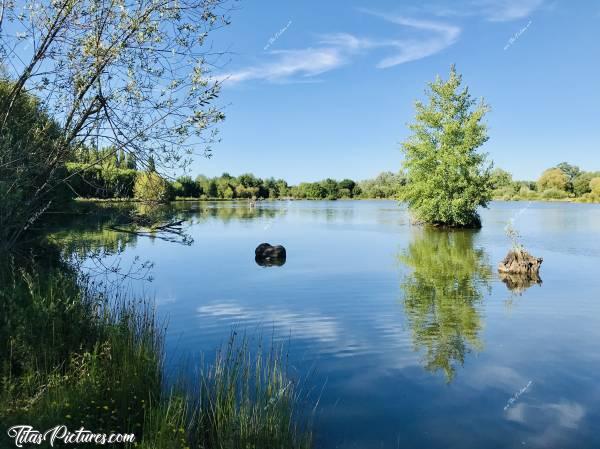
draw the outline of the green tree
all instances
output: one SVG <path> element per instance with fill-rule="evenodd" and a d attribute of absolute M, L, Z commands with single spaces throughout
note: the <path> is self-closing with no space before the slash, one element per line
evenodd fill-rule
<path fill-rule="evenodd" d="M 206 190 L 205 192 L 208 198 L 217 198 L 218 196 L 218 187 L 217 183 L 214 179 L 210 179 L 207 184 Z"/>
<path fill-rule="evenodd" d="M 137 165 L 136 158 L 135 154 L 127 152 L 126 157 L 126 168 L 129 169 L 135 170 L 137 169 Z"/>
<path fill-rule="evenodd" d="M 36 211 L 40 214 L 57 204 L 58 197 L 55 190 L 52 196 L 45 194 L 46 184 L 56 185 L 63 176 L 62 165 L 52 163 L 60 152 L 59 148 L 61 132 L 59 124 L 48 115 L 37 98 L 29 94 L 22 92 L 13 99 L 12 112 L 6 119 L 5 126 L 0 129 L 0 251 L 10 248 L 38 217 L 31 211 Z M 0 80 L 0 105 L 8 101 L 14 84 Z"/>
<path fill-rule="evenodd" d="M 600 176 L 600 172 L 581 172 L 573 181 L 573 190 L 576 196 L 580 197 L 586 194 L 591 192 L 590 181 L 594 178 Z"/>
<path fill-rule="evenodd" d="M 125 151 L 121 148 L 119 151 L 118 162 L 117 167 L 120 168 L 127 168 L 127 164 Z"/>
<path fill-rule="evenodd" d="M 582 173 L 581 169 L 577 166 L 572 165 L 566 162 L 562 162 L 558 164 L 557 164 L 556 168 L 558 168 L 566 174 L 570 181 L 571 180 L 573 179 L 577 176 Z"/>
<path fill-rule="evenodd" d="M 172 195 L 171 189 L 169 183 L 155 171 L 153 172 L 144 172 L 138 173 L 134 186 L 134 197 L 139 200 L 150 202 L 166 202 L 170 200 Z"/>
<path fill-rule="evenodd" d="M 329 178 L 326 179 L 320 182 L 321 185 L 325 191 L 325 197 L 328 199 L 333 200 L 338 198 L 338 193 L 339 189 L 337 181 L 333 179 Z"/>
<path fill-rule="evenodd" d="M 566 191 L 567 185 L 569 180 L 567 176 L 561 169 L 557 168 L 552 168 L 544 171 L 537 182 L 538 191 L 542 192 L 550 189 L 554 189 L 562 191 Z"/>
<path fill-rule="evenodd" d="M 209 73 L 219 54 L 210 49 L 209 37 L 212 30 L 229 24 L 227 4 L 220 0 L 184 0 L 173 2 L 146 0 L 130 4 L 123 2 L 99 2 L 95 0 L 24 0 L 19 2 L 3 1 L 0 7 L 0 50 L 3 79 L 14 81 L 4 86 L 0 102 L 0 140 L 14 137 L 14 127 L 22 117 L 19 105 L 34 91 L 39 97 L 40 109 L 58 122 L 52 153 L 41 166 L 30 169 L 37 172 L 35 196 L 27 201 L 11 203 L 13 208 L 5 212 L 14 218 L 27 214 L 28 228 L 44 214 L 68 180 L 57 175 L 72 158 L 73 149 L 78 145 L 105 142 L 116 151 L 123 149 L 135 153 L 143 163 L 153 150 L 160 162 L 171 166 L 189 163 L 189 156 L 203 149 L 210 155 L 210 145 L 215 139 L 214 126 L 225 118 L 223 112 L 213 105 L 220 92 L 221 81 Z M 14 148 L 21 152 L 17 159 L 34 165 L 23 144 Z"/>
<path fill-rule="evenodd" d="M 590 187 L 591 193 L 596 195 L 600 195 L 600 177 L 594 177 L 590 182 Z"/>
<path fill-rule="evenodd" d="M 513 183 L 512 175 L 508 172 L 500 168 L 496 168 L 491 172 L 490 177 L 491 184 L 493 189 L 497 190 L 502 188 L 511 187 Z"/>
<path fill-rule="evenodd" d="M 277 179 L 276 184 L 277 196 L 281 198 L 282 197 L 289 195 L 289 187 L 286 181 L 282 179 Z"/>
<path fill-rule="evenodd" d="M 354 189 L 356 186 L 356 182 L 350 179 L 343 179 L 343 180 L 338 183 L 338 184 L 340 191 L 341 196 L 343 195 L 342 194 L 350 198 L 354 197 Z"/>
<path fill-rule="evenodd" d="M 402 146 L 404 157 L 403 165 L 408 178 L 408 184 L 402 189 L 401 198 L 407 202 L 410 209 L 419 221 L 428 224 L 456 227 L 467 227 L 480 226 L 480 219 L 477 211 L 478 207 L 487 205 L 491 198 L 490 166 L 486 161 L 486 155 L 476 151 L 488 140 L 486 125 L 482 122 L 489 107 L 482 101 L 476 105 L 476 101 L 471 98 L 468 88 L 461 88 L 462 78 L 453 65 L 448 80 L 437 79 L 428 85 L 428 103 L 416 102 L 416 122 L 410 126 L 413 134 Z"/>
<path fill-rule="evenodd" d="M 156 172 L 156 166 L 155 161 L 153 156 L 150 156 L 148 157 L 147 172 L 150 172 L 148 173 Z"/>

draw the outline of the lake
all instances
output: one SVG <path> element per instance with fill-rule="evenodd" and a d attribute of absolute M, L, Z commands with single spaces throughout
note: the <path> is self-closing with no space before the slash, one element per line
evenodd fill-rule
<path fill-rule="evenodd" d="M 168 321 L 167 354 L 169 371 L 202 354 L 210 354 L 228 338 L 232 329 L 286 343 L 292 375 L 301 379 L 312 404 L 319 400 L 314 420 L 317 448 L 424 448 L 428 449 L 511 448 L 600 448 L 600 383 L 600 205 L 557 203 L 493 203 L 482 214 L 483 227 L 479 232 L 429 230 L 412 225 L 406 209 L 392 201 L 259 202 L 255 208 L 236 202 L 178 202 L 168 212 L 183 219 L 188 244 L 116 233 L 98 226 L 69 232 L 87 245 L 106 244 L 119 254 L 120 266 L 127 267 L 135 260 L 152 262 L 152 282 L 130 280 L 131 288 L 155 299 L 159 316 Z M 521 235 L 521 241 L 533 255 L 544 258 L 540 284 L 500 279 L 495 268 L 511 246 L 504 229 L 511 219 Z M 261 267 L 254 261 L 254 249 L 261 242 L 285 245 L 288 259 L 282 267 Z M 115 263 L 115 255 L 106 258 L 107 264 Z"/>

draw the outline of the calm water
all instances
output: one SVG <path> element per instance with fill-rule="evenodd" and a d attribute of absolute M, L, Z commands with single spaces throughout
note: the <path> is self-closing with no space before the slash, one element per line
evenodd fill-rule
<path fill-rule="evenodd" d="M 186 231 L 193 240 L 191 245 L 120 235 L 97 229 L 81 233 L 88 239 L 108 240 L 110 246 L 124 248 L 121 265 L 126 266 L 136 258 L 153 261 L 152 283 L 136 282 L 134 287 L 154 296 L 162 317 L 168 317 L 167 346 L 171 367 L 200 353 L 209 354 L 228 337 L 232 328 L 269 334 L 289 342 L 291 366 L 298 377 L 306 377 L 321 397 L 315 422 L 318 448 L 426 448 L 430 449 L 509 448 L 600 448 L 600 209 L 598 205 L 535 203 L 495 203 L 482 213 L 484 228 L 478 232 L 429 231 L 411 225 L 406 211 L 394 202 L 340 201 L 336 202 L 271 202 L 249 209 L 245 203 L 178 203 L 175 211 L 186 220 Z M 499 279 L 495 268 L 510 246 L 503 229 L 512 217 L 526 247 L 535 255 L 544 258 L 541 285 L 521 285 Z M 288 257 L 283 267 L 262 268 L 254 262 L 254 249 L 261 242 L 286 245 Z"/>

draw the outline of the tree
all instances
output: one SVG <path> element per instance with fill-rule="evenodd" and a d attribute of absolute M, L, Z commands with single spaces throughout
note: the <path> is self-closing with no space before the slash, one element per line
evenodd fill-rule
<path fill-rule="evenodd" d="M 170 200 L 171 196 L 171 190 L 168 182 L 157 173 L 155 172 L 143 172 L 138 174 L 134 186 L 134 197 L 139 200 L 150 202 L 166 202 Z"/>
<path fill-rule="evenodd" d="M 462 77 L 452 65 L 448 80 L 437 79 L 428 85 L 428 103 L 416 102 L 416 122 L 409 126 L 413 133 L 411 137 L 402 144 L 404 159 L 403 166 L 408 178 L 407 185 L 402 189 L 401 198 L 407 202 L 411 211 L 420 222 L 436 225 L 455 227 L 480 227 L 480 219 L 476 209 L 481 206 L 486 207 L 491 198 L 490 166 L 486 161 L 486 155 L 477 151 L 488 139 L 483 119 L 489 107 L 482 101 L 476 105 L 467 88 L 461 89 Z"/>
<path fill-rule="evenodd" d="M 57 142 L 60 136 L 60 126 L 45 111 L 36 97 L 22 92 L 14 100 L 11 113 L 0 136 L 0 250 L 9 249 L 32 223 L 31 211 L 45 211 L 56 202 L 57 196 L 46 198 L 38 194 L 47 182 L 54 183 L 62 174 L 58 170 L 51 173 L 50 177 L 47 176 L 46 167 L 47 162 L 55 157 Z M 0 104 L 6 102 L 13 88 L 11 83 L 0 80 Z"/>
<path fill-rule="evenodd" d="M 13 80 L 0 100 L 0 139 L 9 137 L 19 113 L 18 105 L 28 92 L 36 92 L 46 113 L 59 121 L 51 157 L 37 168 L 40 189 L 34 191 L 35 197 L 28 202 L 27 222 L 31 223 L 41 216 L 60 184 L 67 181 L 57 174 L 70 159 L 73 148 L 83 143 L 100 142 L 116 151 L 122 150 L 134 153 L 143 164 L 153 151 L 162 166 L 179 166 L 188 163 L 192 154 L 202 150 L 208 155 L 215 136 L 214 125 L 224 119 L 223 111 L 211 105 L 219 94 L 221 82 L 209 73 L 219 55 L 207 40 L 211 31 L 229 23 L 226 0 L 182 0 L 175 2 L 156 0 L 140 0 L 130 4 L 122 1 L 100 2 L 93 0 L 25 0 L 21 2 L 2 1 L 0 12 L 0 53 L 6 78 Z M 7 211 L 12 216 L 21 215 L 23 210 Z"/>
<path fill-rule="evenodd" d="M 596 177 L 592 179 L 589 184 L 590 186 L 591 193 L 595 195 L 600 195 L 600 177 Z"/>
<path fill-rule="evenodd" d="M 561 169 L 557 168 L 552 168 L 544 171 L 540 177 L 537 183 L 538 191 L 542 192 L 546 190 L 553 189 L 565 191 L 569 180 L 567 176 Z"/>
<path fill-rule="evenodd" d="M 120 149 L 119 152 L 118 163 L 117 167 L 120 168 L 127 168 L 127 164 L 126 157 L 125 153 L 123 149 Z"/>
<path fill-rule="evenodd" d="M 338 189 L 339 191 L 338 183 L 334 179 L 328 178 L 320 182 L 320 184 L 321 184 L 326 193 L 325 194 L 326 198 L 331 200 L 332 199 L 337 199 L 338 197 Z"/>
<path fill-rule="evenodd" d="M 126 168 L 129 169 L 136 170 L 137 168 L 137 164 L 135 155 L 131 153 L 126 153 Z"/>
<path fill-rule="evenodd" d="M 563 163 L 558 164 L 556 168 L 558 168 L 566 175 L 567 179 L 567 183 L 565 189 L 567 192 L 574 193 L 574 185 L 573 183 L 576 177 L 580 175 L 582 172 L 580 168 L 576 166 L 570 164 L 566 162 L 561 162 Z"/>
<path fill-rule="evenodd" d="M 581 169 L 577 166 L 572 165 L 566 162 L 562 162 L 555 167 L 559 169 L 567 176 L 569 182 L 572 182 L 578 175 L 582 173 Z"/>
<path fill-rule="evenodd" d="M 151 173 L 156 172 L 156 168 L 155 161 L 153 156 L 149 156 L 148 161 L 147 168 L 147 172 Z"/>
<path fill-rule="evenodd" d="M 208 197 L 213 199 L 218 197 L 218 186 L 215 180 L 211 179 L 207 184 L 206 190 L 206 194 Z"/>
<path fill-rule="evenodd" d="M 493 189 L 497 190 L 502 188 L 511 187 L 513 183 L 512 175 L 508 172 L 500 168 L 496 168 L 491 172 L 490 177 L 491 184 Z"/>

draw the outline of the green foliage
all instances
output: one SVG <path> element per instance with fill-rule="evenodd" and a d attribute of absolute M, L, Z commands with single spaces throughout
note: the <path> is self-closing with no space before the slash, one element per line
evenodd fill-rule
<path fill-rule="evenodd" d="M 164 367 L 163 334 L 151 310 L 140 301 L 127 301 L 120 296 L 120 290 L 105 292 L 70 266 L 60 263 L 53 254 L 42 260 L 16 265 L 13 260 L 0 265 L 0 317 L 0 421 L 6 426 L 26 423 L 38 429 L 51 428 L 62 422 L 70 428 L 82 427 L 105 433 L 134 433 L 137 447 L 144 449 L 307 448 L 311 447 L 311 429 L 297 426 L 300 419 L 298 407 L 301 402 L 296 382 L 288 376 L 284 353 L 273 345 L 268 354 L 250 352 L 248 339 L 236 340 L 235 334 L 213 364 L 207 365 L 200 376 L 201 396 L 183 387 L 166 390 L 163 381 Z M 6 432 L 1 432 L 0 447 L 9 447 Z"/>
<path fill-rule="evenodd" d="M 590 183 L 592 179 L 596 177 L 600 177 L 600 172 L 581 172 L 573 181 L 573 189 L 576 196 L 579 197 L 591 192 Z"/>
<path fill-rule="evenodd" d="M 567 183 L 565 189 L 567 192 L 572 193 L 574 192 L 574 187 L 573 182 L 582 172 L 580 168 L 576 166 L 570 164 L 566 162 L 562 162 L 555 167 L 559 169 L 564 173 L 567 178 Z"/>
<path fill-rule="evenodd" d="M 496 168 L 491 172 L 490 177 L 490 181 L 493 189 L 498 190 L 509 187 L 512 189 L 513 183 L 512 175 L 508 172 L 500 168 Z"/>
<path fill-rule="evenodd" d="M 105 164 L 106 165 L 91 165 L 83 163 L 67 163 L 66 168 L 69 176 L 68 183 L 75 197 L 92 198 L 129 198 L 133 197 L 133 190 L 136 178 L 138 172 L 134 170 L 125 168 L 119 168 Z"/>
<path fill-rule="evenodd" d="M 418 220 L 429 224 L 454 227 L 475 226 L 481 225 L 477 211 L 478 207 L 487 205 L 491 198 L 490 168 L 486 163 L 486 156 L 476 150 L 488 140 L 483 119 L 489 108 L 482 102 L 476 106 L 467 88 L 461 88 L 462 78 L 452 66 L 447 82 L 438 78 L 429 85 L 427 104 L 416 102 L 416 122 L 410 126 L 413 134 L 402 146 L 404 157 L 403 166 L 408 176 L 408 183 L 401 193 L 401 198 L 407 202 L 410 209 Z"/>
<path fill-rule="evenodd" d="M 0 367 L 2 371 L 0 379 L 0 421 L 7 424 L 29 423 L 38 428 L 49 428 L 63 422 L 72 428 L 82 426 L 109 433 L 118 425 L 121 432 L 133 432 L 140 436 L 143 429 L 146 406 L 160 398 L 162 378 L 162 338 L 156 329 L 153 316 L 148 310 L 135 309 L 130 303 L 115 298 L 110 307 L 106 297 L 94 289 L 93 284 L 78 275 L 76 271 L 52 258 L 47 259 L 48 268 L 39 262 L 16 265 L 12 262 L 3 265 L 0 275 L 4 287 L 0 293 L 0 336 Z"/>
<path fill-rule="evenodd" d="M 566 191 L 552 187 L 550 187 L 541 192 L 541 198 L 543 199 L 547 199 L 554 200 L 563 199 L 568 197 L 568 193 Z"/>
<path fill-rule="evenodd" d="M 182 176 L 177 179 L 172 185 L 175 197 L 193 198 L 197 198 L 201 195 L 202 189 L 200 185 L 194 181 L 191 177 L 187 176 Z"/>
<path fill-rule="evenodd" d="M 140 172 L 136 177 L 134 188 L 134 197 L 139 200 L 151 202 L 165 202 L 170 200 L 172 196 L 172 189 L 168 182 L 157 173 L 155 172 Z"/>
<path fill-rule="evenodd" d="M 6 123 L 0 127 L 0 251 L 11 247 L 28 228 L 47 210 L 53 206 L 58 206 L 68 196 L 63 187 L 56 187 L 65 175 L 60 159 L 57 159 L 57 146 L 61 133 L 60 127 L 46 112 L 35 97 L 26 93 L 21 93 L 13 100 L 11 113 L 7 118 Z M 0 79 L 0 114 L 7 106 L 14 84 Z M 53 195 L 42 195 L 42 190 L 48 186 L 54 186 Z"/>
<path fill-rule="evenodd" d="M 395 174 L 391 172 L 382 172 L 375 179 L 361 181 L 353 190 L 354 196 L 363 198 L 384 199 L 398 199 L 402 189 L 406 184 L 406 177 L 401 173 Z"/>
<path fill-rule="evenodd" d="M 463 231 L 442 232 L 425 229 L 422 234 L 417 236 L 405 251 L 399 256 L 399 260 L 413 270 L 404 279 L 401 286 L 404 294 L 404 305 L 415 348 L 423 351 L 425 368 L 431 372 L 443 371 L 449 383 L 454 377 L 457 365 L 462 365 L 468 352 L 482 349 L 480 335 L 483 326 L 478 307 L 484 296 L 485 289 L 489 289 L 489 282 L 492 272 L 484 251 L 473 247 L 473 232 Z"/>
<path fill-rule="evenodd" d="M 250 350 L 248 338 L 244 338 L 238 342 L 234 333 L 228 344 L 218 352 L 214 365 L 210 367 L 202 378 L 201 385 L 201 402 L 198 414 L 198 428 L 202 430 L 200 434 L 200 447 L 225 449 L 232 448 L 311 448 L 311 434 L 297 427 L 296 405 L 301 400 L 295 384 L 289 379 L 285 363 L 286 357 L 282 350 L 272 345 L 270 351 L 264 354 L 260 348 L 254 355 Z"/>
<path fill-rule="evenodd" d="M 600 176 L 596 176 L 590 180 L 589 185 L 589 192 L 582 196 L 582 201 L 587 202 L 600 202 Z"/>
<path fill-rule="evenodd" d="M 566 191 L 567 185 L 569 180 L 567 176 L 561 169 L 557 168 L 552 168 L 544 171 L 540 177 L 537 182 L 538 191 L 542 192 L 548 189 L 554 189 L 559 190 Z"/>

